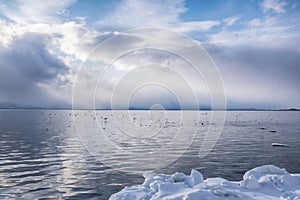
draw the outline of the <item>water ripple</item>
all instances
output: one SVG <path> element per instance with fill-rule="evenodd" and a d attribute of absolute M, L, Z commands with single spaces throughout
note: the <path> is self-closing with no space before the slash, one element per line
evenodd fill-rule
<path fill-rule="evenodd" d="M 0 199 L 106 199 L 113 193 L 118 191 L 128 184 L 140 184 L 143 180 L 142 174 L 130 174 L 114 170 L 92 157 L 82 145 L 77 135 L 74 131 L 70 111 L 36 111 L 32 110 L 22 111 L 0 111 Z M 271 163 L 285 168 L 292 173 L 299 173 L 300 160 L 299 156 L 300 148 L 299 134 L 300 130 L 300 117 L 298 112 L 291 113 L 287 112 L 232 112 L 228 115 L 222 135 L 215 147 L 208 156 L 200 160 L 198 156 L 200 145 L 204 137 L 208 124 L 209 113 L 203 112 L 201 121 L 192 121 L 189 126 L 200 126 L 194 142 L 181 158 L 158 172 L 171 173 L 178 171 L 189 172 L 191 168 L 199 169 L 206 177 L 218 176 L 238 180 L 245 171 L 258 165 Z M 122 163 L 125 168 L 131 166 L 126 160 L 143 159 L 149 158 L 135 158 L 126 152 L 148 152 L 149 155 L 154 153 L 151 149 L 159 147 L 161 140 L 169 141 L 165 134 L 155 138 L 150 138 L 144 141 L 124 140 L 120 142 L 120 147 L 125 151 L 117 153 L 105 152 L 102 161 L 118 164 Z M 171 135 L 181 125 L 169 118 L 168 123 L 162 129 Z M 148 114 L 138 111 L 135 115 L 137 123 L 140 119 L 147 127 L 152 125 L 142 118 Z M 288 143 L 292 148 L 273 148 L 270 144 L 274 142 Z M 181 149 L 175 146 L 171 146 L 162 153 L 167 154 L 175 153 Z M 87 120 L 91 117 L 88 111 L 78 111 L 78 115 Z M 162 155 L 157 155 L 156 159 L 148 162 L 158 162 Z M 99 116 L 106 116 L 105 111 L 98 111 Z M 118 137 L 113 132 L 110 137 Z"/>

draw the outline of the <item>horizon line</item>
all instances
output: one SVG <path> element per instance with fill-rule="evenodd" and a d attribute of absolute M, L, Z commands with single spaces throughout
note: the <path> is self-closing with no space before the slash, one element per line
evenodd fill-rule
<path fill-rule="evenodd" d="M 149 110 L 166 111 L 300 111 L 300 109 L 298 108 L 281 108 L 275 109 L 257 108 L 236 108 L 218 109 L 142 109 L 144 108 L 139 109 L 133 108 L 135 109 L 87 109 L 83 108 L 79 109 L 65 108 L 0 108 L 0 110 L 71 110 L 94 110 L 101 111 L 101 110 L 105 111 L 110 110 L 117 110 L 124 111 L 128 110 L 137 111 L 145 111 Z"/>

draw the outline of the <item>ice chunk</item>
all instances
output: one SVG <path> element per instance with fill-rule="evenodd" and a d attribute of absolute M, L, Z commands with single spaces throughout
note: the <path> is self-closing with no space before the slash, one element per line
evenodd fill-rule
<path fill-rule="evenodd" d="M 181 182 L 177 183 L 162 183 L 158 185 L 158 191 L 156 195 L 157 196 L 161 196 L 159 197 L 166 196 L 172 194 L 181 192 L 187 188 L 188 188 L 187 185 L 186 186 L 184 182 Z"/>
<path fill-rule="evenodd" d="M 282 177 L 281 182 L 281 183 L 288 186 L 292 186 L 296 184 L 297 183 L 296 179 L 297 178 L 288 173 L 287 173 Z"/>
<path fill-rule="evenodd" d="M 183 173 L 176 172 L 176 173 L 171 176 L 171 178 L 175 183 L 180 182 L 184 182 L 186 178 L 186 175 Z"/>
<path fill-rule="evenodd" d="M 247 197 L 247 196 L 243 194 L 239 191 L 235 191 L 230 189 L 220 188 L 214 188 L 209 191 L 214 194 L 214 195 L 222 198 L 222 199 L 226 198 L 224 199 L 232 199 L 230 198 L 237 199 L 246 199 Z"/>
<path fill-rule="evenodd" d="M 194 169 L 192 169 L 190 176 L 188 176 L 182 173 L 178 173 L 178 172 L 172 175 L 171 178 L 175 183 L 180 182 L 184 182 L 187 186 L 192 187 L 193 187 L 198 184 L 202 182 L 203 182 L 203 177 L 201 173 Z"/>
<path fill-rule="evenodd" d="M 270 178 L 265 175 L 281 175 L 276 177 L 278 178 L 276 179 L 280 179 L 279 183 L 287 182 L 285 183 L 290 184 L 293 182 L 290 177 L 290 174 L 284 169 L 271 165 L 267 165 L 263 166 L 260 166 L 248 171 L 244 174 L 243 179 L 240 183 L 241 187 L 248 189 L 257 189 L 261 188 L 260 183 L 267 184 L 266 182 L 270 182 Z M 273 182 L 275 181 L 272 178 Z M 278 185 L 277 181 L 276 184 Z"/>
<path fill-rule="evenodd" d="M 151 195 L 149 195 L 150 193 L 150 192 L 147 188 L 140 186 L 134 186 L 130 187 L 125 187 L 122 191 L 112 195 L 110 198 L 110 200 L 114 200 L 127 199 L 143 200 L 148 198 L 149 197 L 149 199 Z"/>
<path fill-rule="evenodd" d="M 203 178 L 202 174 L 198 171 L 194 169 L 192 169 L 190 176 L 194 181 L 194 185 L 196 185 L 203 182 Z"/>
<path fill-rule="evenodd" d="M 235 182 L 220 178 L 209 178 L 204 180 L 202 174 L 196 170 L 192 170 L 189 176 L 178 172 L 172 175 L 156 174 L 149 174 L 145 176 L 145 181 L 142 185 L 129 187 L 125 187 L 122 191 L 111 196 L 110 200 L 124 200 L 141 199 L 153 200 L 170 199 L 183 200 L 187 199 L 192 200 L 214 200 L 225 199 L 229 200 L 246 199 L 260 200 L 265 199 L 277 200 L 284 199 L 300 199 L 300 175 L 291 175 L 284 169 L 271 165 L 267 165 L 263 166 L 260 166 L 246 172 L 243 177 L 243 180 L 239 182 Z"/>
<path fill-rule="evenodd" d="M 241 187 L 248 189 L 259 189 L 260 187 L 259 183 L 258 182 L 258 181 L 254 175 L 249 175 L 240 182 Z"/>
<path fill-rule="evenodd" d="M 200 200 L 198 199 L 205 200 L 211 200 L 216 198 L 215 195 L 207 191 L 201 190 L 194 190 L 190 192 L 185 194 L 186 195 L 182 198 L 180 199 L 196 200 Z"/>
<path fill-rule="evenodd" d="M 156 182 L 171 182 L 171 180 L 170 175 L 160 174 L 145 174 L 144 176 L 145 180 L 143 184 L 144 185 L 142 186 L 149 187 L 151 183 Z"/>
<path fill-rule="evenodd" d="M 271 145 L 275 147 L 289 147 L 289 145 L 280 143 L 272 143 Z"/>
<path fill-rule="evenodd" d="M 272 165 L 265 165 L 263 166 L 257 167 L 248 171 L 244 174 L 243 179 L 245 179 L 251 175 L 255 176 L 256 179 L 258 179 L 262 176 L 269 174 L 275 174 L 280 175 L 288 173 L 285 169 L 282 169 L 276 166 Z"/>

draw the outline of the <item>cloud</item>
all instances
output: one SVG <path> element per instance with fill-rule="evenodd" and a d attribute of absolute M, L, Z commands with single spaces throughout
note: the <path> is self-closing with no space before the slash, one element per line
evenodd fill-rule
<path fill-rule="evenodd" d="M 101 28 L 116 29 L 126 29 L 138 27 L 142 26 L 145 27 L 155 26 L 158 27 L 168 27 L 174 23 L 177 23 L 179 20 L 179 15 L 187 10 L 184 6 L 184 1 L 180 0 L 174 0 L 176 1 L 168 0 L 163 2 L 158 0 L 147 1 L 129 0 L 123 0 L 118 4 L 113 12 L 105 17 L 106 18 L 99 20 L 98 24 Z"/>
<path fill-rule="evenodd" d="M 280 14 L 280 13 L 284 13 L 286 12 L 285 7 L 288 4 L 284 1 L 278 0 L 264 0 L 261 4 L 261 6 L 263 10 L 263 12 L 273 11 L 274 12 Z"/>
<path fill-rule="evenodd" d="M 51 33 L 53 38 L 53 46 L 57 47 L 62 53 L 66 56 L 72 57 L 77 60 L 84 61 L 93 48 L 106 38 L 114 34 L 113 32 L 101 32 L 97 31 L 92 28 L 88 27 L 83 23 L 78 23 L 71 21 L 63 24 L 52 27 Z"/>
<path fill-rule="evenodd" d="M 91 27 L 89 27 L 82 21 L 78 22 L 74 21 L 64 22 L 66 23 L 48 24 L 39 23 L 33 24 L 18 24 L 6 21 L 0 19 L 0 45 L 4 47 L 9 47 L 14 40 L 18 38 L 27 33 L 31 33 L 47 35 L 51 39 L 49 44 L 49 48 L 56 56 L 60 57 L 64 60 L 66 64 L 79 61 L 81 62 L 85 60 L 87 56 L 94 47 L 102 41 L 108 37 L 114 34 L 114 32 L 103 32 L 97 31 Z"/>
<path fill-rule="evenodd" d="M 0 57 L 1 61 L 0 66 L 0 81 L 1 101 L 13 101 L 17 103 L 27 104 L 31 104 L 39 106 L 48 106 L 61 103 L 66 100 L 62 96 L 60 88 L 64 88 L 69 83 L 67 77 L 69 69 L 65 64 L 54 55 L 47 50 L 47 46 L 49 42 L 49 37 L 46 35 L 28 33 L 14 40 L 10 47 L 0 49 Z M 52 96 L 53 94 L 58 96 Z"/>
<path fill-rule="evenodd" d="M 0 9 L 5 17 L 0 20 L 0 33 L 1 81 L 1 88 L 0 86 L 1 97 L 0 101 L 13 101 L 22 104 L 27 104 L 50 107 L 60 106 L 70 104 L 72 90 L 71 83 L 73 81 L 80 63 L 84 61 L 89 52 L 102 40 L 109 36 L 112 33 L 103 32 L 99 32 L 90 27 L 86 26 L 84 19 L 80 18 L 81 20 L 65 22 L 62 16 L 65 8 L 75 1 L 45 2 L 40 1 L 33 4 L 31 1 L 11 1 L 13 2 L 1 4 Z M 32 8 L 35 11 L 31 12 Z"/>
<path fill-rule="evenodd" d="M 115 78 L 114 81 L 106 81 L 100 82 L 95 94 L 96 102 L 96 107 L 100 108 L 111 103 L 113 108 L 120 108 L 124 109 L 129 107 L 142 108 L 149 108 L 156 103 L 164 106 L 164 108 L 179 108 L 178 105 L 182 108 L 198 108 L 193 98 L 197 98 L 197 94 L 190 84 L 192 80 L 188 80 L 183 78 L 182 74 L 175 72 L 173 66 L 167 67 L 158 62 L 156 64 L 149 64 L 142 66 L 140 66 L 125 73 L 120 77 Z M 202 83 L 197 85 L 197 87 L 206 86 Z M 103 102 L 103 98 L 107 100 Z"/>
<path fill-rule="evenodd" d="M 184 20 L 183 15 L 189 11 L 183 0 L 168 1 L 153 0 L 149 1 L 127 0 L 122 0 L 114 4 L 115 8 L 112 12 L 100 19 L 87 20 L 89 16 L 82 17 L 72 13 L 67 9 L 76 1 L 70 0 L 64 0 L 47 2 L 39 1 L 34 2 L 27 0 L 1 1 L 0 10 L 2 19 L 0 19 L 0 87 L 1 97 L 0 101 L 5 100 L 23 101 L 29 104 L 52 104 L 64 101 L 69 103 L 71 96 L 70 83 L 74 81 L 77 70 L 97 44 L 112 36 L 118 36 L 120 39 L 100 52 L 102 60 L 98 60 L 99 56 L 94 53 L 94 58 L 90 57 L 96 64 L 104 66 L 124 48 L 133 48 L 145 45 L 147 41 L 141 36 L 127 34 L 120 32 L 128 29 L 144 27 L 160 27 L 185 33 L 198 38 L 205 38 L 206 45 L 220 67 L 231 100 L 245 106 L 244 102 L 255 106 L 264 101 L 268 106 L 272 103 L 279 105 L 298 105 L 299 97 L 296 93 L 299 82 L 294 76 L 299 73 L 295 64 L 300 62 L 297 58 L 300 51 L 299 28 L 298 13 L 288 13 L 288 7 L 286 1 L 276 0 L 266 0 L 258 4 L 263 10 L 262 17 L 251 18 L 237 13 L 232 16 L 222 19 L 210 19 L 202 20 L 200 13 L 191 20 Z M 207 104 L 209 95 L 204 83 L 190 71 L 180 59 L 158 51 L 145 53 L 137 51 L 130 53 L 130 57 L 125 60 L 119 59 L 103 84 L 103 90 L 99 98 L 99 102 L 105 109 L 109 107 L 112 90 L 121 76 L 136 68 L 136 65 L 152 62 L 167 65 L 178 66 L 179 72 L 189 78 L 189 82 L 199 98 Z M 136 94 L 132 102 L 139 105 L 145 102 L 150 105 L 155 100 L 171 102 L 171 106 L 176 104 L 172 96 L 162 89 L 155 87 L 146 87 Z M 176 41 L 168 35 L 160 33 L 153 36 L 153 42 L 159 44 L 164 41 Z M 82 78 L 87 82 L 100 72 L 92 70 Z M 123 86 L 124 92 L 138 81 L 133 78 Z M 160 77 L 166 73 L 157 69 L 155 77 Z M 172 42 L 168 45 L 176 45 L 185 49 L 185 45 Z M 152 70 L 148 69 L 141 77 L 150 75 Z M 87 96 L 83 90 L 79 99 L 83 99 Z M 196 56 L 194 52 L 190 50 L 189 55 Z M 276 86 L 279 92 L 275 92 L 272 86 Z M 180 81 L 172 80 L 176 86 Z M 96 24 L 90 22 L 96 20 Z"/>
<path fill-rule="evenodd" d="M 225 45 L 253 45 L 264 46 L 266 45 L 274 47 L 282 47 L 283 43 L 288 43 L 289 40 L 299 41 L 299 25 L 295 22 L 287 18 L 281 18 L 275 17 L 267 16 L 263 18 L 256 18 L 246 21 L 238 28 L 232 30 L 228 29 L 224 30 L 214 33 L 207 34 L 208 42 L 216 44 Z"/>
<path fill-rule="evenodd" d="M 44 1 L 40 0 L 36 1 L 26 0 L 14 0 L 2 2 L 0 6 L 0 10 L 5 17 L 11 20 L 20 24 L 41 23 L 45 23 L 49 24 L 61 22 L 60 16 L 65 15 L 67 11 L 65 8 L 76 2 L 73 0 L 62 0 Z"/>
<path fill-rule="evenodd" d="M 224 22 L 227 27 L 231 26 L 242 17 L 240 16 L 234 16 L 226 18 L 223 20 Z"/>
<path fill-rule="evenodd" d="M 242 45 L 238 46 L 228 46 L 206 45 L 209 52 L 219 68 L 221 72 L 226 89 L 226 94 L 229 101 L 229 106 L 233 107 L 237 105 L 244 107 L 272 108 L 277 107 L 290 107 L 294 106 L 299 107 L 300 98 L 299 89 L 300 81 L 298 77 L 300 73 L 299 62 L 300 64 L 300 52 L 293 49 L 267 47 Z"/>
<path fill-rule="evenodd" d="M 215 79 L 203 80 L 203 78 L 209 78 L 215 72 L 209 66 L 205 52 L 199 53 L 199 48 L 196 42 L 192 42 L 183 36 L 179 36 L 173 32 L 164 31 L 157 29 L 152 30 L 148 29 L 144 29 L 131 32 L 119 34 L 109 40 L 102 43 L 101 48 L 96 50 L 90 58 L 89 62 L 85 63 L 76 81 L 75 94 L 73 99 L 76 106 L 85 106 L 91 108 L 95 97 L 98 106 L 103 108 L 108 108 L 113 94 L 118 96 L 114 99 L 118 99 L 117 108 L 127 108 L 124 103 L 128 102 L 127 95 L 137 87 L 141 86 L 143 81 L 163 83 L 163 85 L 171 87 L 177 95 L 184 98 L 185 108 L 188 108 L 187 103 L 193 96 L 197 97 L 201 105 L 210 103 L 205 97 L 209 96 L 208 88 L 205 81 L 209 81 L 210 87 L 215 87 L 214 83 L 219 83 Z M 155 102 L 158 98 L 160 104 L 165 101 L 170 101 L 170 94 L 161 92 L 157 94 L 148 88 L 142 94 L 137 96 L 134 102 L 140 105 L 144 102 Z M 196 60 L 204 64 L 198 69 L 204 74 L 199 74 L 195 67 L 188 62 L 195 63 Z M 113 91 L 119 80 L 124 80 L 119 85 L 120 89 L 116 92 Z M 96 82 L 100 90 L 94 95 Z M 110 62 L 110 68 L 104 71 L 105 67 Z M 158 47 L 153 49 L 152 48 L 140 49 L 143 47 Z M 185 87 L 185 80 L 190 86 Z M 163 68 L 154 67 L 157 65 Z M 140 66 L 143 70 L 139 71 Z M 171 70 L 166 71 L 167 67 Z M 101 82 L 99 80 L 101 74 Z M 194 105 L 190 104 L 191 108 Z M 207 73 L 209 77 L 206 77 Z M 192 90 L 192 96 L 190 95 Z"/>
<path fill-rule="evenodd" d="M 5 2 L 0 6 L 0 10 L 6 19 L 0 19 L 0 45 L 7 47 L 17 38 L 27 33 L 33 33 L 47 35 L 51 38 L 51 44 L 49 44 L 49 50 L 52 50 L 56 56 L 63 58 L 64 62 L 69 64 L 77 60 L 84 60 L 89 52 L 98 44 L 101 39 L 100 37 L 105 34 L 97 31 L 90 27 L 87 27 L 85 23 L 85 18 L 79 16 L 74 18 L 75 21 L 66 21 L 65 19 L 68 14 L 66 8 L 76 2 L 75 0 L 56 0 L 48 2 L 38 1 L 33 2 L 28 0 L 15 0 L 13 1 Z"/>
<path fill-rule="evenodd" d="M 200 21 L 186 22 L 182 22 L 177 25 L 179 26 L 173 29 L 180 32 L 186 32 L 199 31 L 206 32 L 210 30 L 214 27 L 220 24 L 220 22 L 215 20 L 208 20 L 206 21 Z"/>
<path fill-rule="evenodd" d="M 203 31 L 209 31 L 211 28 L 220 24 L 217 20 L 193 21 L 189 21 L 183 22 L 179 16 L 187 11 L 183 0 L 174 0 L 176 1 L 169 0 L 165 1 L 155 0 L 146 1 L 132 0 L 123 0 L 115 9 L 113 12 L 97 22 L 97 24 L 100 29 L 111 30 L 125 30 L 134 28 L 147 27 L 154 27 L 169 28 L 178 31 L 182 32 Z"/>

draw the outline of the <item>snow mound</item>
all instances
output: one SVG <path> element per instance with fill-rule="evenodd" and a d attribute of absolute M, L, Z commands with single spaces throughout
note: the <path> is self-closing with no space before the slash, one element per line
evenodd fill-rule
<path fill-rule="evenodd" d="M 250 170 L 245 173 L 242 181 L 235 182 L 220 178 L 209 178 L 204 180 L 202 174 L 196 170 L 192 170 L 190 175 L 186 175 L 178 172 L 172 175 L 158 174 L 151 174 L 145 175 L 145 180 L 143 184 L 138 186 L 126 187 L 121 191 L 111 196 L 109 200 L 165 200 L 169 199 L 183 200 L 187 199 L 192 200 L 214 200 L 225 199 L 229 200 L 244 199 L 256 199 L 261 200 L 265 199 L 280 200 L 284 199 L 289 200 L 300 200 L 300 175 L 290 174 L 284 169 L 271 165 L 265 165 Z"/>

